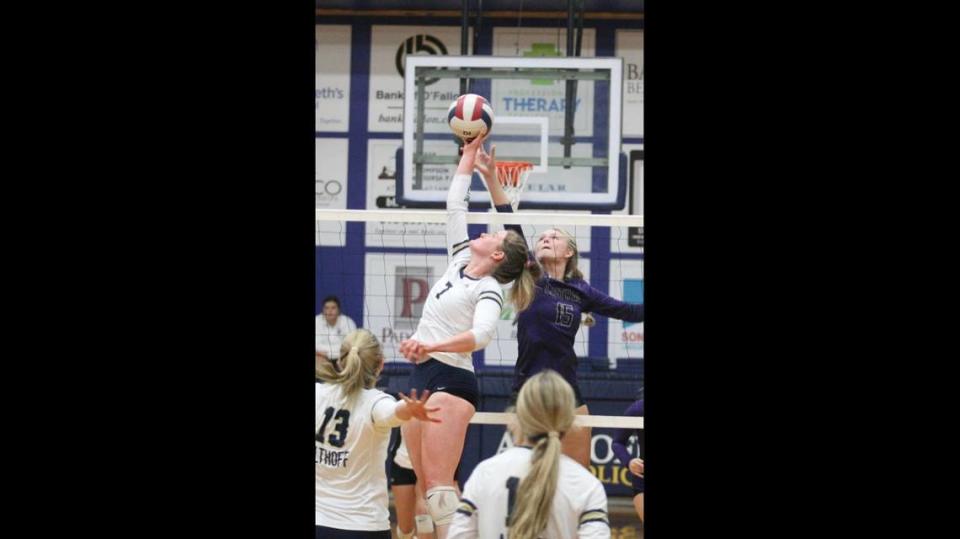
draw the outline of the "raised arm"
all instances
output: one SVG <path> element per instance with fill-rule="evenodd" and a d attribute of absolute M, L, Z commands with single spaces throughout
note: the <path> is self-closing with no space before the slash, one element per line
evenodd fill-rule
<path fill-rule="evenodd" d="M 485 152 L 482 143 L 477 151 L 475 162 L 475 168 L 481 176 L 484 181 L 495 207 L 497 212 L 503 212 L 512 213 L 513 211 L 509 198 L 504 191 L 497 175 L 495 154 L 496 146 L 491 146 L 491 150 L 489 154 Z M 520 225 L 512 224 L 508 224 L 503 227 L 508 230 L 512 230 L 525 239 L 527 239 Z M 532 258 L 532 252 L 529 257 Z"/>
<path fill-rule="evenodd" d="M 484 180 L 493 202 L 495 206 L 509 205 L 510 201 L 499 181 L 496 168 L 496 161 L 495 157 L 496 145 L 491 146 L 491 150 L 489 154 L 484 150 L 482 143 L 477 150 L 475 161 L 475 168 Z"/>
<path fill-rule="evenodd" d="M 483 142 L 479 137 L 464 147 L 461 159 L 448 191 L 446 206 L 448 213 L 448 218 L 446 230 L 448 253 L 451 258 L 462 253 L 469 255 L 469 240 L 467 228 L 466 215 L 468 209 L 470 185 L 478 146 Z"/>

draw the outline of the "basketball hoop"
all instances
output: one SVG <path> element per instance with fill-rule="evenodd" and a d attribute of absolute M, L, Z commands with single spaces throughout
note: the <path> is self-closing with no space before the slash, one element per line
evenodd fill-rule
<path fill-rule="evenodd" d="M 533 168 L 533 164 L 528 162 L 512 161 L 497 161 L 496 166 L 498 179 L 509 199 L 515 213 L 518 209 L 520 199 L 528 178 Z M 491 205 L 494 205 L 491 199 Z"/>

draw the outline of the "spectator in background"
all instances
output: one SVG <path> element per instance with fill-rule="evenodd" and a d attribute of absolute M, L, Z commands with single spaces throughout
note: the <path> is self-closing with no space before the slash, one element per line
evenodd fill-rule
<path fill-rule="evenodd" d="M 322 313 L 316 316 L 315 324 L 316 354 L 318 363 L 320 359 L 335 361 L 340 357 L 341 343 L 346 335 L 357 329 L 356 325 L 352 319 L 341 312 L 341 304 L 337 296 L 331 295 L 324 298 Z"/>
<path fill-rule="evenodd" d="M 628 467 L 632 475 L 632 482 L 634 497 L 634 506 L 642 524 L 644 518 L 643 507 L 644 480 L 643 441 L 643 431 L 639 429 L 617 429 L 614 433 L 612 443 L 612 450 L 622 464 Z M 641 398 L 629 406 L 623 415 L 627 416 L 640 417 L 644 416 L 644 400 Z M 640 457 L 633 457 L 626 447 L 630 437 L 636 433 L 637 438 L 637 452 Z"/>

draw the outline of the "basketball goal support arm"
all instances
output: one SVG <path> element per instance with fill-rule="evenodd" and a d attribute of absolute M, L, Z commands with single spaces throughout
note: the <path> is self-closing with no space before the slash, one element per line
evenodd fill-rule
<path fill-rule="evenodd" d="M 567 19 L 567 43 L 566 54 L 568 58 L 579 57 L 581 53 L 581 47 L 583 23 L 583 0 L 568 0 Z M 577 88 L 577 80 L 566 80 L 564 134 L 562 141 L 563 147 L 563 154 L 565 158 L 571 157 L 571 150 L 574 143 L 574 124 Z M 574 48 L 574 30 L 575 12 L 574 5 L 578 1 L 579 17 L 576 17 L 576 45 Z M 564 169 L 569 169 L 571 165 L 564 165 Z"/>

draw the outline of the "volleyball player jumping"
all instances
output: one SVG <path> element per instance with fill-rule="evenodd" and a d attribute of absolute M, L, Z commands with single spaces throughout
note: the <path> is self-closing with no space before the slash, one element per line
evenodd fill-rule
<path fill-rule="evenodd" d="M 525 309 L 532 299 L 533 279 L 527 266 L 527 247 L 524 238 L 511 230 L 469 239 L 466 220 L 471 179 L 477 153 L 484 139 L 478 137 L 464 146 L 462 156 L 450 186 L 447 199 L 448 220 L 446 230 L 449 261 L 447 269 L 429 292 L 416 332 L 401 344 L 400 351 L 408 359 L 416 363 L 410 382 L 410 387 L 431 392 L 427 405 L 440 408 L 441 423 L 414 421 L 403 424 L 402 431 L 416 475 L 423 488 L 429 512 L 435 524 L 437 537 L 443 539 L 459 503 L 454 475 L 462 453 L 468 424 L 478 405 L 479 390 L 470 353 L 485 347 L 494 336 L 503 304 L 501 285 L 515 280 L 510 299 L 518 311 Z"/>

